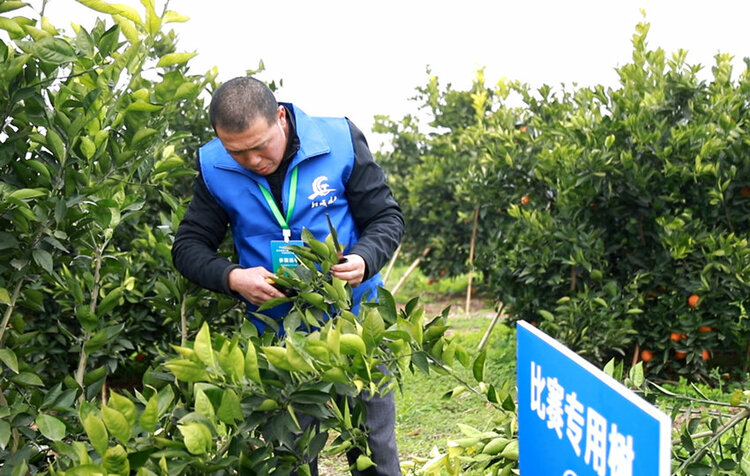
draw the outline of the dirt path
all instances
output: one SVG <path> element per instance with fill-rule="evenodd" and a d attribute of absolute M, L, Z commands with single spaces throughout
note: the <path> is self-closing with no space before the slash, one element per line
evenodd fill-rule
<path fill-rule="evenodd" d="M 449 316 L 453 318 L 459 318 L 468 317 L 465 312 L 466 300 L 466 295 L 455 295 L 425 296 L 422 300 L 422 304 L 425 309 L 425 314 L 430 317 L 440 314 L 447 306 L 451 306 Z M 470 303 L 470 310 L 469 315 L 475 317 L 483 316 L 491 319 L 496 314 L 496 308 L 489 298 L 483 297 L 473 297 Z"/>

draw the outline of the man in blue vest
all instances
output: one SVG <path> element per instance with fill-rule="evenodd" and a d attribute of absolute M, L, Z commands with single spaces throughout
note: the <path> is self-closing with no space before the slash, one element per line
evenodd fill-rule
<path fill-rule="evenodd" d="M 244 301 L 250 313 L 268 300 L 284 295 L 266 281 L 278 266 L 278 251 L 287 243 L 299 240 L 304 226 L 319 240 L 323 241 L 329 232 L 326 214 L 332 219 L 341 243 L 346 245 L 343 261 L 331 268 L 333 275 L 350 283 L 353 289 L 353 312 L 357 313 L 363 296 L 375 297 L 382 282 L 378 272 L 394 252 L 404 233 L 403 215 L 388 186 L 381 168 L 375 163 L 363 134 L 347 118 L 325 118 L 309 116 L 292 104 L 278 103 L 270 89 L 264 83 L 249 77 L 239 77 L 225 83 L 213 94 L 209 114 L 217 137 L 201 147 L 198 153 L 199 174 L 194 183 L 194 194 L 177 232 L 172 251 L 174 264 L 187 278 L 208 289 L 238 297 Z M 392 394 L 367 400 L 368 441 L 376 466 L 357 474 L 400 475 L 394 430 L 395 409 Z M 238 261 L 234 263 L 218 255 L 217 251 L 229 225 L 231 229 Z M 274 319 L 281 319 L 286 309 L 278 306 L 263 312 Z M 263 331 L 263 322 L 253 319 L 257 327 Z"/>

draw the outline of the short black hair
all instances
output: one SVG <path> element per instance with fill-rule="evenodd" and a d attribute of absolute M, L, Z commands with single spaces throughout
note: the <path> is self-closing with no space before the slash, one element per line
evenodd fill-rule
<path fill-rule="evenodd" d="M 278 104 L 273 93 L 266 84 L 252 77 L 238 77 L 230 80 L 221 85 L 214 93 L 209 108 L 210 122 L 215 131 L 217 127 L 228 132 L 241 132 L 245 130 L 259 117 L 263 117 L 270 125 L 275 121 Z"/>

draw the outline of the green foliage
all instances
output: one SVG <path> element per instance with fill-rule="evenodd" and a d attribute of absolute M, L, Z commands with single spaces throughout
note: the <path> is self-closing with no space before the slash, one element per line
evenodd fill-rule
<path fill-rule="evenodd" d="M 388 291 L 381 290 L 378 303 L 367 303 L 358 317 L 351 312 L 351 288 L 328 272 L 338 259 L 331 243 L 317 242 L 305 234 L 308 247 L 296 249 L 301 264 L 283 275 L 293 296 L 268 304 L 272 306 L 288 300 L 292 305 L 284 335 L 269 331 L 260 336 L 249 320 L 232 336 L 211 332 L 205 321 L 193 340 L 176 346 L 163 367 L 169 371 L 130 395 L 110 391 L 107 403 L 99 406 L 85 400 L 75 406 L 76 389 L 51 394 L 55 401 L 66 400 L 54 406 L 55 416 L 43 411 L 35 418 L 40 433 L 56 451 L 47 468 L 48 474 L 72 474 L 94 471 L 122 474 L 227 474 L 237 471 L 253 474 L 289 474 L 304 471 L 332 438 L 327 454 L 336 455 L 357 447 L 362 453 L 355 463 L 360 471 L 371 465 L 367 450 L 363 398 L 391 391 L 402 383 L 404 372 L 448 372 L 455 362 L 472 368 L 476 377 L 483 377 L 484 358 L 471 360 L 465 349 L 452 337 L 447 336 L 446 314 L 428 319 L 415 298 L 400 311 Z M 12 451 L 7 463 L 14 467 L 36 462 L 21 451 Z M 491 385 L 480 383 L 494 403 L 502 403 Z M 44 471 L 43 459 L 36 469 Z M 318 424 L 308 425 L 313 418 Z"/>
<path fill-rule="evenodd" d="M 0 77 L 0 174 L 0 305 L 3 311 L 0 321 L 0 458 L 35 469 L 45 461 L 39 449 L 44 441 L 60 442 L 61 420 L 69 428 L 75 398 L 89 399 L 96 396 L 108 378 L 111 385 L 124 371 L 143 371 L 152 359 L 168 348 L 166 339 L 182 321 L 184 335 L 200 326 L 206 311 L 217 317 L 227 306 L 213 299 L 198 300 L 201 293 L 172 270 L 169 244 L 182 214 L 191 178 L 190 158 L 210 131 L 199 93 L 214 86 L 215 71 L 204 76 L 188 75 L 189 54 L 177 53 L 174 33 L 161 30 L 163 25 L 185 19 L 170 10 L 157 14 L 153 2 L 144 2 L 145 12 L 101 2 L 80 2 L 111 17 L 111 22 L 98 19 L 92 27 L 75 26 L 71 34 L 59 30 L 46 18 L 16 16 L 26 3 L 5 1 L 1 4 Z M 122 471 L 119 450 L 113 449 L 106 466 Z"/>
<path fill-rule="evenodd" d="M 750 231 L 750 164 L 747 141 L 743 139 L 748 117 L 745 105 L 750 76 L 746 70 L 733 82 L 728 54 L 717 54 L 711 81 L 699 79 L 700 67 L 686 65 L 684 50 L 667 57 L 662 49 L 647 49 L 648 23 L 636 26 L 632 63 L 619 68 L 620 88 L 597 87 L 554 90 L 546 85 L 533 92 L 527 85 L 502 79 L 495 87 L 486 87 L 481 70 L 469 91 L 441 88 L 433 76 L 418 96 L 433 119 L 425 129 L 410 115 L 399 123 L 380 117 L 378 130 L 392 135 L 394 150 L 378 157 L 391 179 L 401 181 L 393 190 L 405 211 L 408 226 L 404 249 L 415 258 L 428 246 L 432 251 L 419 266 L 431 278 L 439 278 L 441 269 L 453 277 L 467 272 L 474 213 L 478 211 L 474 271 L 482 271 L 484 292 L 502 301 L 513 318 L 532 322 L 599 366 L 613 357 L 629 357 L 644 349 L 654 354 L 645 371 L 651 375 L 709 378 L 710 367 L 741 371 L 748 333 L 747 310 L 750 276 L 748 238 Z M 688 303 L 691 294 L 700 297 L 696 307 Z"/>

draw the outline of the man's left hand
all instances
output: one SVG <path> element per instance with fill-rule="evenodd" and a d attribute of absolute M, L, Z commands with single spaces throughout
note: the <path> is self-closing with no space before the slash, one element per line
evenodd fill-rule
<path fill-rule="evenodd" d="M 360 256 L 356 254 L 345 255 L 346 261 L 335 265 L 330 268 L 334 276 L 340 279 L 347 281 L 353 288 L 361 284 L 365 276 L 366 266 L 364 259 Z"/>

